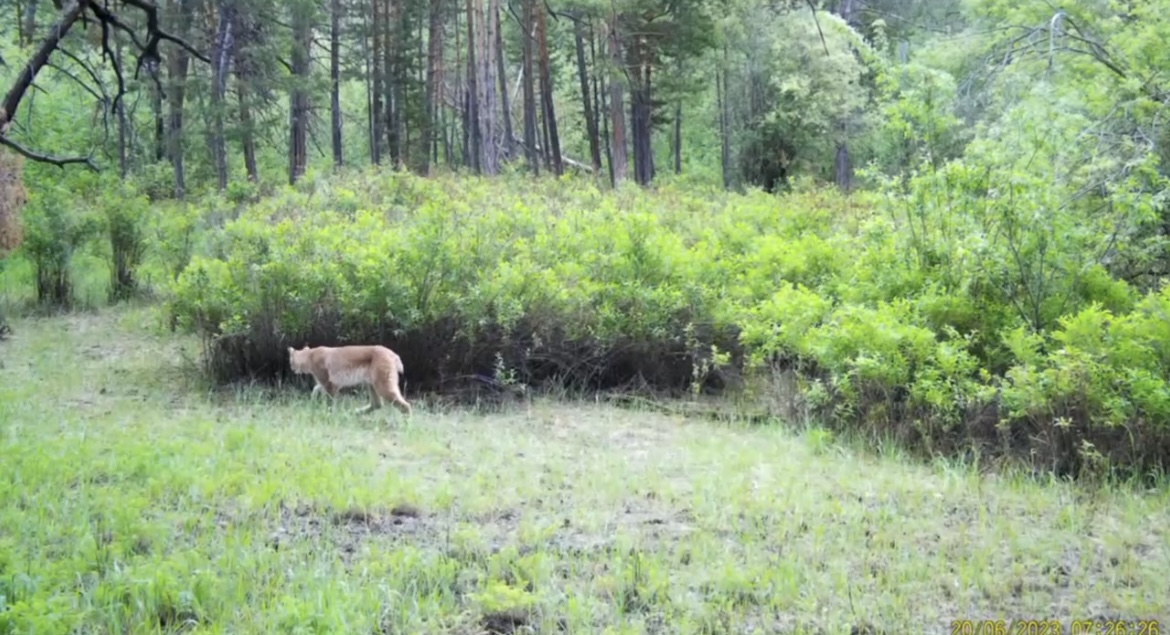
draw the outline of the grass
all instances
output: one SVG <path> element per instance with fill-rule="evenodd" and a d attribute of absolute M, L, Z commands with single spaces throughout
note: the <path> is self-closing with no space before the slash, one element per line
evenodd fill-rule
<path fill-rule="evenodd" d="M 371 415 L 352 415 L 365 394 L 351 394 L 336 410 L 310 402 L 308 388 L 205 390 L 190 371 L 199 344 L 161 331 L 149 307 L 14 321 L 14 337 L 0 347 L 0 633 L 467 633 L 486 632 L 661 633 L 951 633 L 956 619 L 1061 619 L 1113 618 L 1170 618 L 1170 493 L 1098 488 L 983 475 L 951 466 L 914 464 L 837 445 L 820 432 L 724 425 L 594 404 L 535 400 L 492 415 L 442 408 L 408 392 L 417 412 L 409 422 L 388 408 Z"/>

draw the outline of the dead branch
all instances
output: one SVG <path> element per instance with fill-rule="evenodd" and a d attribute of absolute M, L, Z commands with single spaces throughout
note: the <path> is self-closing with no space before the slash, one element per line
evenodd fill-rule
<path fill-rule="evenodd" d="M 31 160 L 63 167 L 70 164 L 83 164 L 93 170 L 99 169 L 90 157 L 58 157 L 34 151 L 7 137 L 11 121 L 25 95 L 33 84 L 37 73 L 48 64 L 53 52 L 58 51 L 77 62 L 95 79 L 98 75 L 74 55 L 60 48 L 62 40 L 79 20 L 88 21 L 87 10 L 102 28 L 102 56 L 113 66 L 118 82 L 118 92 L 113 101 L 113 107 L 117 107 L 126 92 L 120 60 L 109 47 L 110 30 L 116 29 L 126 33 L 139 51 L 135 76 L 144 65 L 153 71 L 160 61 L 159 46 L 162 41 L 169 41 L 185 49 L 193 56 L 206 63 L 210 63 L 210 59 L 185 41 L 164 31 L 160 26 L 157 6 L 149 0 L 122 0 L 123 5 L 137 8 L 145 14 L 147 19 L 146 40 L 142 40 L 136 31 L 105 5 L 95 0 L 70 0 L 62 8 L 57 22 L 22 69 L 0 104 L 0 144 L 8 147 Z M 105 87 L 98 81 L 103 93 Z"/>
<path fill-rule="evenodd" d="M 98 167 L 90 157 L 58 157 L 39 153 L 31 150 L 5 136 L 0 135 L 0 144 L 10 148 L 25 157 L 31 160 L 63 167 L 70 164 L 81 164 L 85 165 L 94 171 L 98 171 Z"/>
<path fill-rule="evenodd" d="M 817 10 L 812 1 L 813 0 L 806 0 L 819 34 L 821 43 L 823 45 L 826 56 L 829 56 L 830 54 L 825 37 L 816 13 Z"/>
<path fill-rule="evenodd" d="M 72 81 L 94 97 L 97 100 L 104 103 L 109 97 L 99 93 L 93 88 L 87 84 L 79 77 L 65 68 L 52 62 L 48 62 L 46 66 L 56 71 Z"/>
<path fill-rule="evenodd" d="M 84 70 L 89 76 L 94 83 L 101 87 L 102 93 L 105 93 L 104 83 L 93 68 L 78 56 L 67 49 L 62 47 L 57 49 L 57 51 L 68 58 Z"/>

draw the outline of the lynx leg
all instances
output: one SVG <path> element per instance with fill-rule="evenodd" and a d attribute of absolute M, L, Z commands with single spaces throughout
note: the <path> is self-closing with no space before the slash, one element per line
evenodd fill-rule
<path fill-rule="evenodd" d="M 411 404 L 402 397 L 402 393 L 398 388 L 398 380 L 397 373 L 393 373 L 390 378 L 383 385 L 379 385 L 377 388 L 379 398 L 389 400 L 404 413 L 408 414 L 412 414 Z"/>
<path fill-rule="evenodd" d="M 336 385 L 335 385 L 327 379 L 323 382 L 320 378 L 316 378 L 317 382 L 313 389 L 311 398 L 314 402 L 320 394 L 323 393 L 329 397 L 330 406 L 335 400 L 338 389 Z"/>
<path fill-rule="evenodd" d="M 396 381 L 392 381 L 386 388 L 386 394 L 380 395 L 384 398 L 389 400 L 394 403 L 396 407 L 404 413 L 408 415 L 412 415 L 412 408 L 408 401 L 402 395 Z"/>
<path fill-rule="evenodd" d="M 361 414 L 378 409 L 383 405 L 383 401 L 377 390 L 373 384 L 369 385 L 370 397 L 370 403 L 365 406 L 356 409 L 355 414 Z"/>

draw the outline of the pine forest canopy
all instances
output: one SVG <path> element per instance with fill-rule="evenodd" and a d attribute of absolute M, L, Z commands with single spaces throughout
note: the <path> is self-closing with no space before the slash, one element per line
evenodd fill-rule
<path fill-rule="evenodd" d="M 1080 2 L 1060 8 L 1044 2 L 864 0 L 803 1 L 705 0 L 425 0 L 162 0 L 6 0 L 4 64 L 8 86 L 0 114 L 0 144 L 39 165 L 117 165 L 121 177 L 146 182 L 151 195 L 183 199 L 187 192 L 238 192 L 349 164 L 389 164 L 427 175 L 442 166 L 493 175 L 511 166 L 533 173 L 587 172 L 614 185 L 629 178 L 645 186 L 665 174 L 729 188 L 783 188 L 802 177 L 842 187 L 888 187 L 957 160 L 1055 182 L 1069 201 L 1094 194 L 1158 196 L 1166 149 L 1163 39 L 1166 1 Z M 24 175 L 33 192 L 41 173 L 34 165 Z"/>
<path fill-rule="evenodd" d="M 1120 183 L 1158 164 L 1165 151 L 1162 39 L 1165 1 L 1080 2 L 1061 8 L 1045 2 L 866 0 L 723 1 L 693 0 L 321 0 L 5 0 L 3 61 L 9 86 L 0 113 L 0 143 L 36 162 L 58 165 L 116 163 L 120 174 L 152 179 L 155 191 L 181 198 L 188 192 L 301 178 L 312 165 L 387 163 L 427 175 L 440 166 L 494 175 L 513 163 L 534 174 L 584 171 L 615 184 L 630 177 L 645 186 L 666 172 L 728 187 L 761 186 L 770 191 L 802 176 L 836 183 L 844 189 L 960 159 L 1006 158 L 1032 149 L 1016 134 L 1023 119 L 1078 132 L 1096 142 L 1053 148 L 1072 191 Z"/>

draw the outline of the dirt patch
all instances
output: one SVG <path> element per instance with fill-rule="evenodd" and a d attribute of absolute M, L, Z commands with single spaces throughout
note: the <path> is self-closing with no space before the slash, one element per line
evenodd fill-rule
<path fill-rule="evenodd" d="M 520 611 L 505 611 L 503 612 L 494 612 L 483 615 L 480 621 L 482 627 L 486 633 L 493 635 L 510 635 L 515 632 L 528 623 L 528 618 L 526 614 Z"/>
<path fill-rule="evenodd" d="M 290 507 L 281 503 L 279 525 L 272 535 L 268 544 L 275 549 L 279 549 L 282 543 L 294 540 L 307 540 L 313 542 L 332 542 L 347 564 L 365 541 L 374 538 L 389 538 L 395 540 L 411 540 L 428 542 L 437 538 L 442 531 L 434 521 L 414 505 L 400 504 L 388 509 L 370 509 L 354 507 L 338 510 L 302 503 Z"/>

